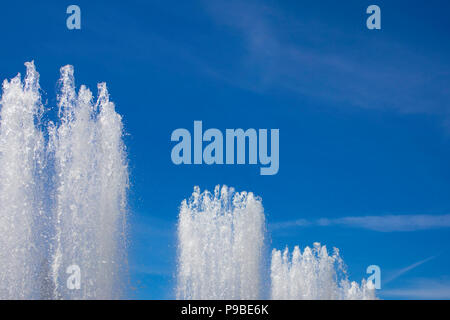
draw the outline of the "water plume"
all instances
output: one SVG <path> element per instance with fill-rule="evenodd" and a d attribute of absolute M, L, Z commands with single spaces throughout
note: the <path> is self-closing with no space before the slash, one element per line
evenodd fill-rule
<path fill-rule="evenodd" d="M 326 247 L 316 242 L 312 248 L 306 247 L 302 253 L 297 245 L 291 255 L 287 248 L 282 252 L 274 248 L 270 265 L 270 276 L 264 272 L 269 268 L 265 266 L 265 217 L 261 199 L 248 192 L 237 193 L 233 188 L 216 186 L 213 194 L 205 190 L 202 194 L 196 186 L 191 198 L 182 202 L 179 215 L 178 226 L 178 266 L 176 295 L 178 299 L 262 299 L 266 297 L 265 288 L 270 286 L 270 299 L 375 299 L 375 291 L 372 285 L 364 280 L 359 284 L 348 280 L 345 265 L 336 248 L 330 256 Z"/>
<path fill-rule="evenodd" d="M 354 281 L 350 282 L 347 277 L 344 263 L 337 248 L 330 256 L 326 247 L 315 242 L 313 248 L 306 247 L 302 253 L 298 246 L 295 247 L 291 256 L 287 247 L 283 252 L 275 249 L 272 251 L 271 274 L 271 280 L 272 284 L 271 295 L 272 299 L 297 300 L 360 300 L 375 299 L 375 291 L 372 285 L 363 280 L 360 285 Z"/>
<path fill-rule="evenodd" d="M 38 219 L 44 219 L 42 187 L 40 183 L 43 166 L 44 141 L 42 132 L 38 129 L 37 125 L 40 121 L 43 109 L 40 101 L 39 86 L 39 76 L 35 69 L 33 62 L 27 64 L 27 73 L 23 83 L 19 74 L 10 81 L 4 80 L 3 85 L 3 92 L 1 100 L 0 147 L 0 273 L 0 297 L 7 297 L 13 299 L 26 299 L 39 294 L 39 271 L 43 255 L 39 241 L 42 234 Z"/>
<path fill-rule="evenodd" d="M 178 231 L 179 247 L 178 260 L 177 299 L 257 299 L 261 297 L 262 283 L 262 270 L 265 220 L 261 200 L 250 193 L 244 192 L 238 193 L 232 188 L 216 186 L 213 194 L 205 190 L 202 194 L 197 186 L 190 199 L 182 202 L 179 216 Z"/>
<path fill-rule="evenodd" d="M 61 67 L 60 91 L 58 98 L 58 116 L 55 122 L 42 123 L 43 108 L 39 90 L 39 74 L 35 71 L 34 62 L 26 63 L 27 75 L 23 84 L 19 75 L 10 81 L 4 81 L 1 104 L 0 145 L 0 237 L 0 298 L 15 299 L 108 299 L 120 297 L 126 262 L 125 246 L 126 216 L 126 193 L 128 186 L 128 173 L 125 149 L 122 141 L 123 131 L 121 116 L 116 113 L 104 83 L 98 85 L 99 92 L 96 102 L 89 89 L 82 85 L 77 93 L 71 65 Z M 80 268 L 80 289 L 74 290 L 67 285 L 69 267 L 75 265 Z"/>

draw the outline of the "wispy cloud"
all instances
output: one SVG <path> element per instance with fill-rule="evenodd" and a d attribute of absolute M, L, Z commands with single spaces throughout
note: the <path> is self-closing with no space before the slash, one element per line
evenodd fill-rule
<path fill-rule="evenodd" d="M 338 226 L 359 228 L 382 232 L 407 231 L 413 231 L 440 228 L 446 228 L 450 227 L 450 214 L 443 215 L 396 215 L 374 216 L 357 216 L 337 218 L 332 219 L 326 218 L 322 218 L 315 220 L 310 220 L 302 219 L 276 223 L 270 225 L 271 229 L 279 229 L 297 227 L 320 226 Z"/>
<path fill-rule="evenodd" d="M 385 280 L 383 281 L 383 285 L 385 285 L 389 283 L 403 275 L 408 272 L 432 260 L 436 258 L 437 256 L 438 255 L 434 255 L 422 260 L 416 262 L 410 265 L 399 270 L 394 273 L 389 277 Z"/>
<path fill-rule="evenodd" d="M 383 290 L 382 292 L 383 296 L 396 298 L 413 299 L 450 299 L 450 280 L 446 279 L 413 279 L 407 287 L 389 290 Z"/>
<path fill-rule="evenodd" d="M 346 30 L 345 24 L 337 26 L 321 21 L 321 17 L 308 17 L 308 21 L 280 11 L 280 9 L 260 2 L 226 0 L 228 1 L 207 1 L 206 5 L 210 14 L 217 23 L 229 27 L 233 32 L 241 35 L 246 52 L 232 63 L 240 63 L 238 68 L 230 68 L 228 74 L 235 84 L 252 88 L 257 90 L 258 86 L 264 90 L 271 87 L 281 87 L 301 95 L 364 108 L 388 108 L 407 113 L 420 113 L 449 114 L 450 85 L 450 64 L 445 55 L 439 56 L 433 51 L 419 53 L 411 44 L 401 39 L 389 39 L 385 37 L 371 38 L 367 42 L 367 36 Z"/>

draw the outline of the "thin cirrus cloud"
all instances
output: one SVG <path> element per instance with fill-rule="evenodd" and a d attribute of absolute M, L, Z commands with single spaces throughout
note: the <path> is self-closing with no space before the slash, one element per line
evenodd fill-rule
<path fill-rule="evenodd" d="M 448 88 L 450 81 L 450 62 L 444 55 L 438 56 L 432 51 L 418 53 L 415 44 L 402 39 L 392 40 L 382 37 L 367 41 L 367 35 L 348 32 L 345 26 L 331 26 L 319 17 L 309 17 L 295 18 L 282 12 L 277 8 L 260 2 L 244 1 L 206 1 L 207 11 L 216 23 L 229 28 L 232 34 L 239 34 L 244 53 L 239 57 L 233 57 L 233 63 L 223 72 L 225 77 L 238 86 L 264 92 L 267 88 L 281 87 L 297 94 L 335 103 L 370 109 L 390 109 L 405 113 L 423 113 L 444 115 L 445 120 L 450 113 L 450 92 Z M 330 46 L 330 40 L 336 45 Z"/>
<path fill-rule="evenodd" d="M 354 216 L 330 219 L 328 218 L 322 218 L 315 220 L 311 220 L 301 219 L 271 224 L 270 226 L 273 230 L 296 227 L 301 227 L 318 226 L 322 227 L 331 226 L 337 226 L 359 228 L 382 232 L 402 232 L 422 230 L 441 228 L 446 228 L 450 227 L 450 214 L 446 214 L 444 215 L 396 215 L 374 216 Z"/>
<path fill-rule="evenodd" d="M 409 281 L 409 285 L 405 287 L 395 289 L 387 290 L 382 291 L 384 297 L 415 299 L 450 299 L 450 281 L 447 279 L 414 279 Z"/>
<path fill-rule="evenodd" d="M 395 272 L 390 276 L 383 280 L 383 286 L 391 282 L 414 269 L 415 269 L 424 264 L 436 258 L 439 255 L 434 255 L 416 262 Z"/>

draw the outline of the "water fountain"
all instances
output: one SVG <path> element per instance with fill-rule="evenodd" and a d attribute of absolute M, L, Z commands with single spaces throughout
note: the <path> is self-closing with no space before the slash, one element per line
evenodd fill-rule
<path fill-rule="evenodd" d="M 25 80 L 21 80 L 20 74 L 9 81 L 4 80 L 0 116 L 0 299 L 109 299 L 121 297 L 126 266 L 126 194 L 128 186 L 127 162 L 122 139 L 123 130 L 121 118 L 116 112 L 104 83 L 99 84 L 97 101 L 84 85 L 76 92 L 72 65 L 61 68 L 61 90 L 58 96 L 58 118 L 54 121 L 43 121 L 44 108 L 41 102 L 39 78 L 33 62 L 28 62 Z M 191 198 L 181 203 L 178 227 L 178 268 L 176 296 L 180 299 L 256 299 L 264 297 L 265 217 L 261 199 L 248 192 L 236 192 L 232 187 L 215 188 L 213 193 L 195 188 Z M 288 250 L 272 252 L 271 275 L 271 298 L 276 299 L 370 299 L 375 297 L 374 290 L 364 281 L 359 285 L 348 280 L 338 250 L 329 256 L 327 249 L 317 244 L 312 248 L 305 247 L 303 254 L 297 246 L 290 257 Z M 73 270 L 80 270 L 80 289 L 68 285 L 68 274 Z"/>
<path fill-rule="evenodd" d="M 0 297 L 22 299 L 39 295 L 39 269 L 41 265 L 40 261 L 45 257 L 40 242 L 43 223 L 46 218 L 43 209 L 43 200 L 41 178 L 44 167 L 44 141 L 42 132 L 38 129 L 43 109 L 40 99 L 39 88 L 39 76 L 35 71 L 33 63 L 27 63 L 27 74 L 23 84 L 19 74 L 10 81 L 3 81 L 3 93 L 1 101 L 0 150 L 0 278 Z"/>
<path fill-rule="evenodd" d="M 290 256 L 287 248 L 282 252 L 275 249 L 272 251 L 271 274 L 271 280 L 272 284 L 271 295 L 271 299 L 296 300 L 352 300 L 375 299 L 375 289 L 363 279 L 360 286 L 357 282 L 350 282 L 346 274 L 346 269 L 337 249 L 330 255 L 325 245 L 321 247 L 320 243 L 314 243 L 313 248 L 306 247 L 302 253 L 297 245 Z"/>
<path fill-rule="evenodd" d="M 221 188 L 216 187 L 213 194 L 205 190 L 202 194 L 199 188 L 195 187 L 191 199 L 183 201 L 180 210 L 178 228 L 178 256 L 177 299 L 265 299 L 264 284 L 264 259 L 265 219 L 261 199 L 248 192 L 235 193 L 234 189 L 225 186 Z M 271 299 L 375 299 L 374 289 L 364 280 L 359 284 L 348 280 L 343 262 L 336 248 L 330 256 L 325 246 L 316 243 L 313 248 L 306 247 L 302 254 L 297 246 L 290 257 L 288 249 L 283 252 L 273 249 L 270 269 L 271 291 Z"/>
<path fill-rule="evenodd" d="M 104 83 L 100 84 L 97 102 L 93 102 L 92 93 L 83 85 L 77 94 L 75 88 L 72 65 L 61 68 L 61 91 L 58 97 L 58 121 L 42 123 L 43 108 L 40 100 L 39 77 L 32 62 L 26 63 L 27 74 L 23 84 L 19 75 L 10 81 L 4 81 L 1 104 L 0 143 L 0 233 L 0 298 L 23 299 L 83 299 L 116 298 L 120 297 L 125 264 L 126 191 L 128 186 L 128 175 L 126 157 L 122 140 L 122 118 L 115 111 Z M 81 285 L 79 290 L 73 290 L 67 287 L 68 268 L 74 265 L 79 266 Z"/>
<path fill-rule="evenodd" d="M 256 299 L 261 297 L 262 283 L 262 268 L 264 237 L 264 215 L 261 200 L 249 192 L 236 193 L 233 189 L 225 186 L 221 188 L 217 186 L 212 194 L 207 191 L 201 193 L 199 187 L 195 188 L 191 198 L 183 201 L 180 209 L 178 229 L 179 247 L 177 298 L 182 299 Z"/>

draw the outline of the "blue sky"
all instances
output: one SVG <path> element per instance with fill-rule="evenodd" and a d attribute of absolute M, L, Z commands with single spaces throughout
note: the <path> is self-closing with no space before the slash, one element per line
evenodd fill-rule
<path fill-rule="evenodd" d="M 133 298 L 174 298 L 175 253 L 176 249 L 175 226 L 179 203 L 191 194 L 194 185 L 211 190 L 218 183 L 253 192 L 263 198 L 272 248 L 312 245 L 315 241 L 340 248 L 351 278 L 360 281 L 369 265 L 380 265 L 382 273 L 381 299 L 450 298 L 450 196 L 450 26 L 448 2 L 432 0 L 420 3 L 413 1 L 231 1 L 128 1 L 124 3 L 95 1 L 10 1 L 2 5 L 0 16 L 3 46 L 0 52 L 0 75 L 3 80 L 24 71 L 23 62 L 35 59 L 48 107 L 56 104 L 56 83 L 61 65 L 74 64 L 76 83 L 95 88 L 97 82 L 106 81 L 112 98 L 124 119 L 132 182 L 130 193 L 130 265 Z M 280 170 L 276 176 L 259 176 L 259 166 L 175 166 L 170 160 L 171 132 L 178 128 L 193 129 L 193 120 L 202 120 L 204 128 L 280 128 Z M 371 31 L 365 27 L 366 9 L 369 4 L 379 4 L 382 14 L 382 30 Z M 82 15 L 82 30 L 66 29 L 66 7 L 71 4 L 80 5 Z"/>

